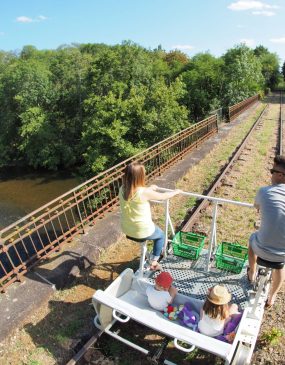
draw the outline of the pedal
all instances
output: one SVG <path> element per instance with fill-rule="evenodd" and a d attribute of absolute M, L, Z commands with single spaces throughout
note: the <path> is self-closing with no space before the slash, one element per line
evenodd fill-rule
<path fill-rule="evenodd" d="M 265 276 L 266 274 L 266 269 L 262 268 L 259 268 L 258 275 Z"/>

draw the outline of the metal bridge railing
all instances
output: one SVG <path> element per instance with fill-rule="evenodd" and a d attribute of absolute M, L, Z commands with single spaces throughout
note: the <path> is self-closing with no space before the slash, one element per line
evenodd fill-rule
<path fill-rule="evenodd" d="M 159 175 L 192 149 L 195 148 L 205 140 L 218 131 L 218 122 L 217 113 L 204 120 L 154 145 L 142 152 L 105 171 L 48 203 L 0 231 L 0 291 L 3 291 L 16 280 L 21 280 L 22 276 L 32 267 L 55 251 L 59 251 L 64 244 L 80 233 L 84 232 L 85 227 L 92 224 L 118 205 L 118 192 L 120 187 L 125 166 L 132 161 L 138 160 L 145 164 L 148 180 Z M 244 109 L 257 98 L 253 97 L 245 101 L 242 105 Z"/>
<path fill-rule="evenodd" d="M 248 108 L 254 103 L 259 100 L 259 95 L 257 94 L 234 105 L 229 107 L 228 110 L 228 114 L 229 120 L 230 122 L 240 114 Z"/>
<path fill-rule="evenodd" d="M 220 124 L 226 121 L 225 115 L 224 108 L 220 107 L 222 108 L 215 109 L 217 110 L 212 110 L 210 113 L 210 115 L 214 115 L 216 114 L 217 116 L 218 124 Z"/>
<path fill-rule="evenodd" d="M 145 164 L 148 179 L 157 176 L 192 149 L 196 147 L 218 130 L 216 114 L 166 139 L 161 142 L 107 170 L 50 202 L 0 231 L 0 291 L 4 291 L 11 284 L 22 277 L 30 268 L 55 251 L 59 251 L 62 245 L 72 240 L 75 235 L 84 231 L 85 227 L 91 224 L 118 205 L 118 193 L 125 166 L 132 161 L 138 160 Z"/>

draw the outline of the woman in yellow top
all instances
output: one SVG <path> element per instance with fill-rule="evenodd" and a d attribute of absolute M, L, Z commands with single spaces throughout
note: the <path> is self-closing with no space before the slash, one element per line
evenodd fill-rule
<path fill-rule="evenodd" d="M 123 180 L 123 184 L 120 189 L 119 194 L 121 213 L 121 226 L 124 233 L 131 238 L 139 239 L 152 240 L 154 241 L 153 250 L 151 257 L 151 269 L 154 270 L 159 269 L 158 262 L 165 240 L 165 234 L 159 227 L 154 224 L 151 217 L 150 200 L 166 200 L 180 193 L 182 191 L 178 189 L 171 192 L 161 193 L 157 192 L 155 184 L 149 187 L 145 187 L 145 166 L 137 162 L 133 162 L 126 166 Z"/>

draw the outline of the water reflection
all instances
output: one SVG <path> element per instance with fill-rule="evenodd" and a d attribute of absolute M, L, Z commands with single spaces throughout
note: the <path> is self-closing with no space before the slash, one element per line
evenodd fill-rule
<path fill-rule="evenodd" d="M 23 173 L 18 171 L 6 172 L 0 172 L 0 230 L 27 214 L 45 204 L 76 186 L 80 183 L 79 179 L 72 176 L 71 173 L 61 172 Z"/>

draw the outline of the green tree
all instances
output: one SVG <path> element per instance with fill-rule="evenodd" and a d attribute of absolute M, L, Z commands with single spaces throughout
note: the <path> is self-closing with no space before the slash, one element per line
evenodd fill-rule
<path fill-rule="evenodd" d="M 37 48 L 31 45 L 28 45 L 24 46 L 20 54 L 20 58 L 25 59 L 36 59 L 38 55 L 40 55 L 41 52 L 37 50 Z"/>
<path fill-rule="evenodd" d="M 259 60 L 260 60 L 262 67 L 262 74 L 264 78 L 266 87 L 272 89 L 278 85 L 280 72 L 279 74 L 279 57 L 274 53 L 270 53 L 267 48 L 264 47 L 260 45 L 254 49 L 254 53 Z"/>
<path fill-rule="evenodd" d="M 259 59 L 257 58 L 252 50 L 244 44 L 241 44 L 227 51 L 223 57 L 224 63 L 223 71 L 225 79 L 223 90 L 223 103 L 225 106 L 239 102 L 255 94 L 264 89 L 265 82 L 262 73 L 262 65 Z"/>
<path fill-rule="evenodd" d="M 54 127 L 49 119 L 49 115 L 43 111 L 40 107 L 30 107 L 24 112 L 20 114 L 21 124 L 19 131 L 21 142 L 19 145 L 19 149 L 24 155 L 27 163 L 35 168 L 44 167 L 51 169 L 56 169 L 61 162 L 61 155 L 63 151 L 60 141 L 58 137 L 57 128 Z"/>
<path fill-rule="evenodd" d="M 48 108 L 49 104 L 49 97 L 51 90 L 51 86 L 49 80 L 49 72 L 43 64 L 33 60 L 18 60 L 9 63 L 1 76 L 0 87 L 0 118 L 1 122 L 0 127 L 0 156 L 1 164 L 4 165 L 14 160 L 23 159 L 23 155 L 19 152 L 19 147 L 21 143 L 21 138 L 18 131 L 21 127 L 21 114 L 31 107 L 36 106 Z"/>
<path fill-rule="evenodd" d="M 199 121 L 209 114 L 210 111 L 220 107 L 220 96 L 224 78 L 222 72 L 223 61 L 220 59 L 213 56 L 208 53 L 202 53 L 194 56 L 186 67 L 186 71 L 182 75 L 182 79 L 186 86 L 187 93 L 185 94 L 184 103 L 190 111 L 190 116 L 191 120 Z"/>
<path fill-rule="evenodd" d="M 222 105 L 232 104 L 258 92 L 264 87 L 275 83 L 276 69 L 276 55 L 270 53 L 263 47 L 257 47 L 254 53 L 242 44 L 230 50 L 221 58 L 216 58 L 208 53 L 195 55 L 191 60 L 180 51 L 165 52 L 161 46 L 152 51 L 144 48 L 130 41 L 124 41 L 121 45 L 110 46 L 103 44 L 81 44 L 63 45 L 55 50 L 38 50 L 33 46 L 27 45 L 18 53 L 0 51 L 0 165 L 20 164 L 51 169 L 81 167 L 84 173 L 95 173 L 114 164 L 188 126 L 188 118 L 195 121 L 207 116 L 210 111 Z"/>
<path fill-rule="evenodd" d="M 188 56 L 184 53 L 178 50 L 174 50 L 167 53 L 165 53 L 163 58 L 166 63 L 168 67 L 168 71 L 167 74 L 169 81 L 170 82 L 174 80 L 177 77 L 183 72 L 185 67 L 188 63 L 190 60 Z"/>
<path fill-rule="evenodd" d="M 81 52 L 77 47 L 64 47 L 55 52 L 49 63 L 49 69 L 51 73 L 50 79 L 53 86 L 52 107 L 49 120 L 56 130 L 57 135 L 61 145 L 60 154 L 60 165 L 64 167 L 69 167 L 76 163 L 80 162 L 81 158 L 78 151 L 84 119 L 83 103 L 87 96 L 88 92 L 88 81 L 92 58 L 90 54 Z"/>
<path fill-rule="evenodd" d="M 17 59 L 15 55 L 11 52 L 7 52 L 3 51 L 0 50 L 0 81 L 2 76 L 2 75 L 8 65 Z"/>
<path fill-rule="evenodd" d="M 125 91 L 127 94 L 133 85 L 148 84 L 158 75 L 153 75 L 157 65 L 153 60 L 151 52 L 131 42 L 122 42 L 124 44 L 106 48 L 103 48 L 98 52 L 95 55 L 92 62 L 92 66 L 90 74 L 90 87 L 93 93 L 104 96 L 108 94 L 112 89 L 117 87 L 117 83 L 119 82 L 125 85 Z"/>
<path fill-rule="evenodd" d="M 154 80 L 149 86 L 143 85 L 133 85 L 126 97 L 124 84 L 118 83 L 113 85 L 113 91 L 102 97 L 93 94 L 85 102 L 85 111 L 88 116 L 84 124 L 82 143 L 82 150 L 85 161 L 84 169 L 84 173 L 91 171 L 95 173 L 113 165 L 187 126 L 187 112 L 185 107 L 179 105 L 178 101 L 183 94 L 183 84 L 179 79 L 169 87 L 161 80 Z"/>
<path fill-rule="evenodd" d="M 72 166 L 79 161 L 78 148 L 81 136 L 83 123 L 82 106 L 86 93 L 87 78 L 90 64 L 90 55 L 81 53 L 79 49 L 72 47 L 54 51 L 37 51 L 34 47 L 26 46 L 17 60 L 9 63 L 0 76 L 0 113 L 1 125 L 0 148 L 1 164 L 7 164 L 17 161 L 35 167 L 42 167 L 53 169 Z"/>

